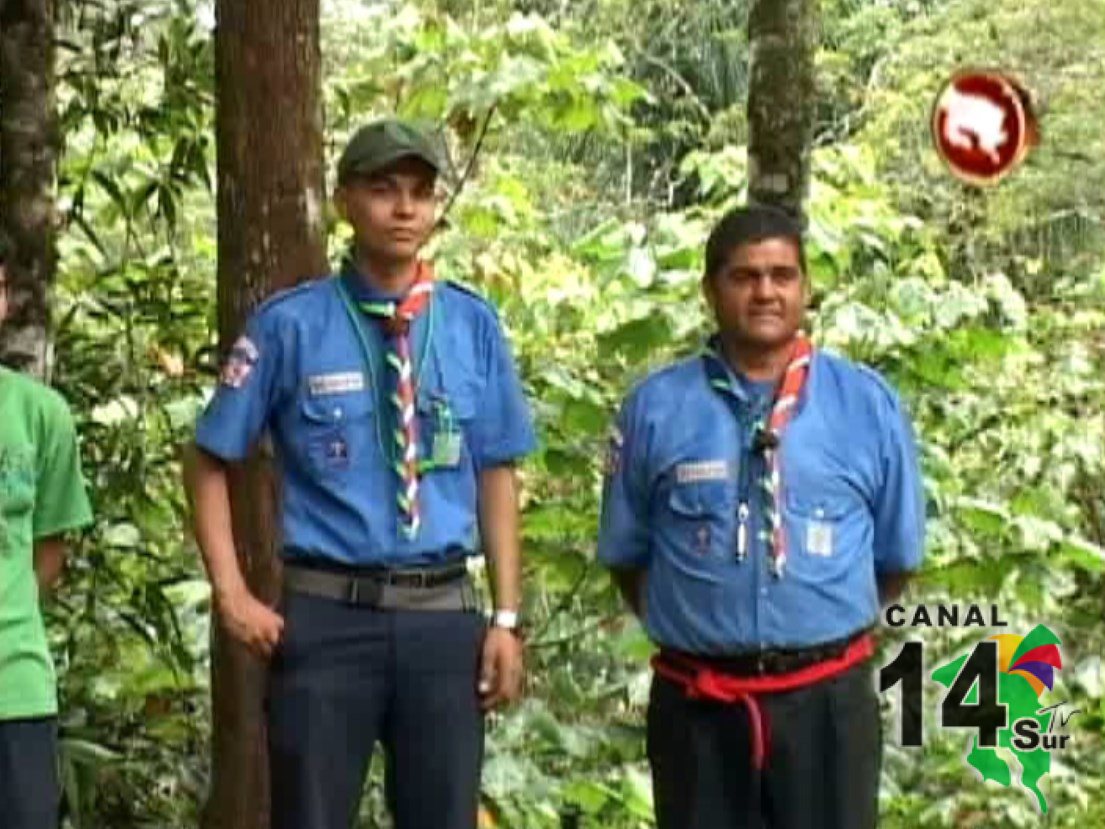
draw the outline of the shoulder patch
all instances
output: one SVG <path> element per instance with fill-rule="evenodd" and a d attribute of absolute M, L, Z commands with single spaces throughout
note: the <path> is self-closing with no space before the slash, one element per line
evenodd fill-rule
<path fill-rule="evenodd" d="M 224 363 L 220 373 L 220 380 L 223 385 L 233 388 L 240 388 L 248 378 L 261 355 L 257 347 L 247 336 L 242 335 L 234 343 Z"/>
<path fill-rule="evenodd" d="M 611 427 L 608 439 L 607 449 L 604 460 L 603 469 L 605 475 L 610 476 L 615 475 L 620 470 L 624 441 L 624 436 L 616 425 Z"/>

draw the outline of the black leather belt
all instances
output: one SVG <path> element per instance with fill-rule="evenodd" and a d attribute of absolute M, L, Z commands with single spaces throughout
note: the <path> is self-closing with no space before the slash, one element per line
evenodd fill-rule
<path fill-rule="evenodd" d="M 291 591 L 353 604 L 383 609 L 465 610 L 479 608 L 478 596 L 468 574 L 467 564 L 463 561 L 431 566 L 407 568 L 345 567 L 327 562 L 305 562 L 292 560 L 284 563 L 284 587 Z"/>
<path fill-rule="evenodd" d="M 841 657 L 850 645 L 868 631 L 863 629 L 848 637 L 800 649 L 767 649 L 723 655 L 711 655 L 691 654 L 668 648 L 661 648 L 661 657 L 677 665 L 689 659 L 721 673 L 742 677 L 791 673 L 816 664 Z"/>

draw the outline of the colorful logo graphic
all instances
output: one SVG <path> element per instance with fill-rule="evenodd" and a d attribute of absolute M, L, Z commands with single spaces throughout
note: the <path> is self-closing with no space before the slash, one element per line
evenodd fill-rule
<path fill-rule="evenodd" d="M 1011 634 L 993 635 L 979 645 L 996 642 L 997 683 L 988 680 L 988 659 L 976 659 L 978 648 L 933 671 L 930 678 L 949 689 L 949 696 L 963 690 L 962 707 L 977 707 L 973 718 L 981 723 L 979 734 L 973 737 L 965 760 L 985 780 L 991 780 L 1005 787 L 1011 787 L 1013 775 L 1010 765 L 999 752 L 999 748 L 1007 749 L 1020 766 L 1019 785 L 1034 795 L 1040 811 L 1046 814 L 1048 806 L 1039 784 L 1042 777 L 1051 770 L 1051 751 L 1066 747 L 1070 735 L 1055 733 L 1056 718 L 1058 706 L 1040 709 L 1040 696 L 1054 687 L 1055 671 L 1062 668 L 1059 638 L 1045 626 L 1039 625 L 1026 636 Z M 984 730 L 994 727 L 995 741 L 984 739 Z M 961 724 L 949 721 L 946 709 L 943 726 Z"/>
<path fill-rule="evenodd" d="M 1027 638 L 1014 634 L 999 634 L 988 638 L 999 643 L 999 663 L 1002 673 L 1022 676 L 1029 683 L 1038 700 L 1045 688 L 1050 690 L 1054 687 L 1055 670 L 1063 668 L 1058 638 L 1046 627 L 1038 626 Z"/>
<path fill-rule="evenodd" d="M 995 184 L 1012 171 L 1038 142 L 1038 127 L 1029 96 L 1022 86 L 1012 78 L 1000 72 L 971 70 L 961 72 L 952 77 L 939 94 L 932 112 L 931 127 L 936 150 L 954 176 L 966 182 L 978 185 Z"/>
<path fill-rule="evenodd" d="M 964 759 L 985 781 L 992 781 L 1009 788 L 1015 781 L 1029 794 L 1043 814 L 1049 809 L 1039 782 L 1051 769 L 1052 752 L 1064 750 L 1072 736 L 1065 729 L 1079 709 L 1067 709 L 1068 702 L 1051 703 L 1041 708 L 1043 694 L 1053 691 L 1057 672 L 1063 667 L 1059 637 L 1044 625 L 1038 625 L 1025 636 L 1003 633 L 984 638 L 963 654 L 927 674 L 932 680 L 945 688 L 940 705 L 940 729 L 969 729 L 974 731 Z M 918 747 L 924 744 L 924 707 L 925 642 L 914 640 L 905 642 L 896 657 L 880 670 L 880 691 L 884 693 L 901 684 L 900 739 L 902 746 Z"/>

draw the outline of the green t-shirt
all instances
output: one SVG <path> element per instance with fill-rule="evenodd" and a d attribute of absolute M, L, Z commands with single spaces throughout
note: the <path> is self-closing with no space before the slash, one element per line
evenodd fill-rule
<path fill-rule="evenodd" d="M 56 680 L 39 605 L 39 595 L 33 567 L 33 541 L 89 525 L 92 516 L 81 473 L 74 423 L 67 405 L 57 393 L 27 377 L 0 366 L 0 720 L 48 716 L 57 713 Z"/>

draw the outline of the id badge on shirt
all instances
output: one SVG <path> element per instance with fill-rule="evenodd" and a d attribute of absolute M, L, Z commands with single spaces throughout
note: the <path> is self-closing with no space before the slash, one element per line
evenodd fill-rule
<path fill-rule="evenodd" d="M 433 468 L 456 468 L 460 462 L 463 434 L 453 416 L 452 410 L 447 401 L 439 400 L 434 402 L 434 430 L 432 436 L 432 444 L 430 461 Z"/>
<path fill-rule="evenodd" d="M 806 550 L 812 555 L 827 557 L 833 555 L 833 524 L 823 520 L 810 520 L 807 526 L 806 543 Z"/>
<path fill-rule="evenodd" d="M 435 467 L 454 468 L 459 464 L 460 460 L 462 440 L 462 433 L 455 427 L 449 431 L 439 431 L 434 434 L 433 439 L 432 462 Z"/>

